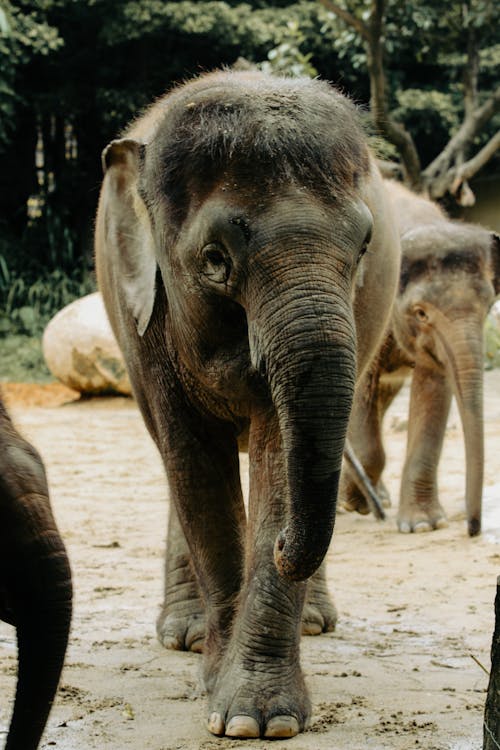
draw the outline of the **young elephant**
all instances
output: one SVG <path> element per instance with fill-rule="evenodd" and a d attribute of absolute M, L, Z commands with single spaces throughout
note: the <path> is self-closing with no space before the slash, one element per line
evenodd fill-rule
<path fill-rule="evenodd" d="M 300 624 L 307 579 L 319 566 L 330 543 L 344 442 L 356 378 L 375 351 L 387 322 L 398 276 L 399 248 L 382 183 L 365 145 L 353 106 L 324 82 L 270 77 L 259 73 L 217 72 L 200 77 L 165 96 L 103 153 L 105 174 L 97 217 L 96 252 L 98 279 L 112 326 L 124 354 L 134 392 L 146 422 L 164 460 L 171 492 L 164 605 L 157 629 L 165 646 L 198 650 L 204 635 L 204 679 L 209 698 L 208 728 L 213 734 L 237 737 L 287 737 L 297 734 L 308 722 L 310 707 L 299 663 Z M 239 477 L 238 437 L 249 424 L 250 511 L 246 520 Z M 200 587 L 206 624 L 201 622 Z"/>
<path fill-rule="evenodd" d="M 398 522 L 400 532 L 433 530 L 446 525 L 445 514 L 438 500 L 437 471 L 452 394 L 456 397 L 463 427 L 466 456 L 466 506 L 469 535 L 480 534 L 484 455 L 483 446 L 483 328 L 486 315 L 496 295 L 500 293 L 500 238 L 481 227 L 452 220 L 434 203 L 414 194 L 398 183 L 387 181 L 385 185 L 398 221 L 402 248 L 400 289 L 394 307 L 389 333 L 357 393 L 350 425 L 350 436 L 357 453 L 372 481 L 384 492 L 380 479 L 385 463 L 381 426 L 385 412 L 407 377 L 412 373 L 407 452 L 402 476 Z M 347 508 L 366 512 L 365 501 L 353 483 L 348 480 L 342 483 Z"/>
<path fill-rule="evenodd" d="M 19 665 L 15 704 L 5 750 L 34 750 L 38 747 L 56 692 L 65 655 L 71 619 L 72 597 L 71 575 L 67 555 L 52 514 L 43 464 L 37 452 L 15 429 L 0 398 L 0 618 L 16 626 L 17 632 Z"/>

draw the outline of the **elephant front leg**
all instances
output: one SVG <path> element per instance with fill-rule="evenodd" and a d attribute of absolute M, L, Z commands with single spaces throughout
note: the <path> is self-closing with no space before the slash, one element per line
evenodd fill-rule
<path fill-rule="evenodd" d="M 164 599 L 161 611 L 157 621 L 157 634 L 162 645 L 169 649 L 202 652 L 205 635 L 205 619 L 204 608 L 198 583 L 186 538 L 180 524 L 175 506 L 171 504 L 169 512 L 164 587 Z"/>
<path fill-rule="evenodd" d="M 401 481 L 400 502 L 397 520 L 399 530 L 404 533 L 429 531 L 447 526 L 446 514 L 438 501 L 437 472 L 451 400 L 451 388 L 444 373 L 422 367 L 417 364 L 412 379 L 410 401 L 407 452 Z"/>
<path fill-rule="evenodd" d="M 209 713 L 208 728 L 213 734 L 247 738 L 254 737 L 284 738 L 293 736 L 304 729 L 310 716 L 310 704 L 299 662 L 299 646 L 302 614 L 306 585 L 287 581 L 278 575 L 273 558 L 273 549 L 276 537 L 286 517 L 285 484 L 280 434 L 275 419 L 253 419 L 250 434 L 250 495 L 244 582 L 230 640 L 214 685 L 209 694 Z"/>

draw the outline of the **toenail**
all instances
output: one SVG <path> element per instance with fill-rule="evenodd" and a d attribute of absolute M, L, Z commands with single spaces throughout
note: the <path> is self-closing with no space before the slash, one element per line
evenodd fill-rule
<path fill-rule="evenodd" d="M 213 712 L 210 716 L 208 720 L 207 727 L 210 732 L 215 735 L 219 735 L 219 736 L 224 734 L 224 723 L 220 714 Z"/>
<path fill-rule="evenodd" d="M 416 523 L 414 527 L 414 532 L 417 533 L 423 533 L 428 532 L 431 530 L 431 526 L 429 522 L 425 521 L 421 521 L 421 522 Z"/>
<path fill-rule="evenodd" d="M 237 715 L 232 718 L 227 725 L 225 732 L 226 736 L 240 738 L 255 738 L 260 736 L 260 730 L 259 725 L 253 717 L 244 715 Z"/>
<path fill-rule="evenodd" d="M 296 736 L 300 730 L 298 722 L 296 718 L 292 716 L 282 715 L 284 716 L 275 716 L 268 722 L 264 736 L 269 738 L 274 737 L 283 737 L 281 738 Z"/>

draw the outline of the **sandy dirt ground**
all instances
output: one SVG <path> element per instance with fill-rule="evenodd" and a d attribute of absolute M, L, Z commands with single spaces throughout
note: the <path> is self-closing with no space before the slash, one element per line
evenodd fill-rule
<path fill-rule="evenodd" d="M 463 513 L 464 457 L 460 423 L 455 409 L 450 418 L 440 473 L 441 498 L 450 518 L 449 528 L 428 534 L 402 535 L 395 530 L 395 503 L 386 522 L 347 513 L 339 514 L 328 561 L 328 576 L 340 615 L 336 633 L 302 639 L 302 661 L 313 704 L 311 729 L 286 743 L 289 750 L 375 749 L 478 750 L 482 749 L 483 711 L 488 677 L 479 664 L 489 670 L 496 578 L 500 571 L 500 513 L 500 483 L 500 371 L 486 372 L 486 532 L 479 538 L 467 538 Z M 206 702 L 197 685 L 201 656 L 163 650 L 155 636 L 155 621 L 162 595 L 162 566 L 168 502 L 161 464 L 132 400 L 118 398 L 69 402 L 73 395 L 62 387 L 7 386 L 4 391 L 18 425 L 39 449 L 46 461 L 54 509 L 72 561 L 75 590 L 74 615 L 70 647 L 59 693 L 42 748 L 114 750 L 210 750 L 248 746 L 255 750 L 274 750 L 276 744 L 265 740 L 237 741 L 213 738 L 204 729 Z M 406 388 L 392 406 L 386 421 L 388 464 L 386 483 L 396 500 L 405 447 L 408 392 Z M 15 682 L 16 646 L 13 628 L 0 624 L 0 746 L 8 723 Z M 249 476 L 246 455 L 241 460 L 244 484 Z"/>

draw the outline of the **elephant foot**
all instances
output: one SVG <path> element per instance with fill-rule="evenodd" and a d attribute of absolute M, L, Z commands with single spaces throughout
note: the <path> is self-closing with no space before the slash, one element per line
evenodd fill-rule
<path fill-rule="evenodd" d="M 169 539 L 167 549 L 164 597 L 162 608 L 157 619 L 156 628 L 159 641 L 166 649 L 191 651 L 200 653 L 203 649 L 206 631 L 204 607 L 200 594 L 199 586 L 195 575 L 186 541 L 178 523 L 177 516 L 173 515 L 170 520 Z"/>
<path fill-rule="evenodd" d="M 343 507 L 350 512 L 356 512 L 362 515 L 368 515 L 371 511 L 366 499 L 356 486 L 345 493 L 342 502 Z M 381 504 L 385 508 L 391 507 L 391 500 L 389 492 L 382 481 L 379 481 L 375 486 L 375 490 Z"/>
<path fill-rule="evenodd" d="M 327 587 L 325 575 L 325 571 L 321 569 L 308 581 L 306 600 L 302 614 L 302 635 L 318 635 L 325 632 L 334 632 L 338 617 L 336 608 Z"/>
<path fill-rule="evenodd" d="M 356 512 L 362 515 L 367 515 L 370 511 L 366 500 L 364 496 L 356 489 L 343 498 L 342 505 L 348 512 Z"/>
<path fill-rule="evenodd" d="M 424 508 L 420 506 L 416 505 L 400 508 L 397 519 L 398 530 L 402 533 L 423 533 L 447 527 L 448 523 L 446 516 L 440 504 L 436 502 Z"/>
<path fill-rule="evenodd" d="M 392 503 L 389 491 L 383 481 L 379 479 L 379 481 L 376 485 L 376 492 L 383 508 L 391 508 Z"/>
<path fill-rule="evenodd" d="M 160 642 L 166 649 L 192 651 L 198 653 L 202 653 L 205 637 L 205 617 L 202 611 L 194 612 L 188 615 L 181 616 L 175 613 L 169 613 L 164 607 L 157 621 L 157 634 Z"/>
<path fill-rule="evenodd" d="M 208 731 L 215 735 L 236 738 L 268 738 L 283 739 L 293 737 L 306 728 L 310 717 L 310 703 L 297 660 L 288 664 L 277 664 L 275 659 L 262 657 L 261 661 L 253 652 L 251 659 L 231 660 L 229 669 L 222 668 L 217 678 L 214 690 L 209 701 Z"/>
<path fill-rule="evenodd" d="M 321 606 L 316 606 L 313 604 L 306 603 L 303 610 L 302 619 L 302 635 L 319 635 L 326 632 L 334 632 L 337 620 L 337 612 L 333 603 L 329 602 Z"/>

